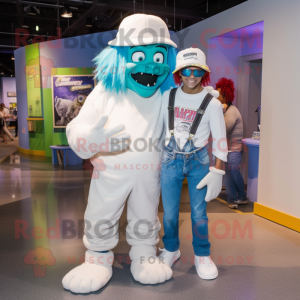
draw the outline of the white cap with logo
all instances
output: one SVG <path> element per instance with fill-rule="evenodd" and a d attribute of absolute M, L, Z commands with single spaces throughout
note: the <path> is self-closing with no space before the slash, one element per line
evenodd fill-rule
<path fill-rule="evenodd" d="M 177 48 L 177 45 L 171 40 L 168 28 L 165 22 L 160 18 L 156 16 L 143 14 L 135 14 L 125 18 L 121 23 L 117 34 L 115 39 L 111 40 L 108 44 L 111 46 L 130 46 L 147 45 L 160 43 L 170 45 Z"/>
<path fill-rule="evenodd" d="M 196 48 L 189 48 L 179 52 L 176 57 L 176 65 L 175 69 L 173 73 L 174 73 L 183 68 L 190 66 L 198 67 L 203 69 L 208 72 L 211 72 L 209 68 L 206 63 L 206 57 L 205 55 L 200 49 Z"/>

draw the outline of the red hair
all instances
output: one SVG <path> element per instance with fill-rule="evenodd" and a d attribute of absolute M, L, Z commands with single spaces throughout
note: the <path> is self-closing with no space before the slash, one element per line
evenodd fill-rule
<path fill-rule="evenodd" d="M 210 78 L 210 74 L 209 72 L 205 72 L 205 73 L 202 78 L 201 83 L 202 86 L 206 86 L 211 82 Z M 173 78 L 176 85 L 179 86 L 182 84 L 182 80 L 180 76 L 179 71 L 177 71 L 177 72 L 173 74 Z"/>
<path fill-rule="evenodd" d="M 225 98 L 227 103 L 232 103 L 235 97 L 235 91 L 234 82 L 230 79 L 228 79 L 223 77 L 221 78 L 220 78 L 216 84 L 216 89 L 221 89 L 221 93 L 224 98 Z"/>

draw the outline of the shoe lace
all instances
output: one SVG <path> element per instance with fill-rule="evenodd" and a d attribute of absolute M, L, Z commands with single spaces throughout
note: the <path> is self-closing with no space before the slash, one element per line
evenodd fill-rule
<path fill-rule="evenodd" d="M 202 256 L 204 257 L 195 256 L 195 260 L 198 260 L 199 264 L 206 264 L 204 265 L 212 264 L 212 258 L 211 260 L 210 256 L 204 256 L 206 257 Z"/>
<path fill-rule="evenodd" d="M 161 255 L 165 257 L 173 257 L 173 252 L 171 252 L 167 251 L 164 247 L 163 249 L 159 248 L 160 251 L 162 251 Z"/>

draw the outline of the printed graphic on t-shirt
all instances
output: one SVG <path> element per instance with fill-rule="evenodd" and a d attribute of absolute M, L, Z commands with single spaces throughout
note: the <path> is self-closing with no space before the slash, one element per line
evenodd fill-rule
<path fill-rule="evenodd" d="M 189 132 L 192 124 L 196 115 L 197 112 L 198 111 L 193 109 L 180 106 L 175 106 L 174 119 L 174 126 L 176 131 L 181 132 Z"/>

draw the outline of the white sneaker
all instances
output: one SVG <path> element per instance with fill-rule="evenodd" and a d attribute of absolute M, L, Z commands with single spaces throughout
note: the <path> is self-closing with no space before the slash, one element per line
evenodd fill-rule
<path fill-rule="evenodd" d="M 216 266 L 210 257 L 211 256 L 195 256 L 195 264 L 197 272 L 200 278 L 208 280 L 214 279 L 218 277 L 218 270 Z"/>
<path fill-rule="evenodd" d="M 170 252 L 165 249 L 158 249 L 162 251 L 163 252 L 159 255 L 159 259 L 169 266 L 170 267 L 172 267 L 173 263 L 179 259 L 181 255 L 180 250 L 178 250 L 174 252 Z"/>

